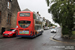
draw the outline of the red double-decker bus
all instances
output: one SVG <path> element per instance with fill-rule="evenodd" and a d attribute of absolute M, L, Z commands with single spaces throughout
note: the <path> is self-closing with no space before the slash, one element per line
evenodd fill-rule
<path fill-rule="evenodd" d="M 21 11 L 17 13 L 17 25 L 16 23 L 17 27 L 17 36 L 20 37 L 37 37 L 35 36 L 39 35 L 43 33 L 43 29 L 42 22 L 43 21 L 42 18 L 39 17 L 39 15 L 33 12 L 29 11 Z"/>

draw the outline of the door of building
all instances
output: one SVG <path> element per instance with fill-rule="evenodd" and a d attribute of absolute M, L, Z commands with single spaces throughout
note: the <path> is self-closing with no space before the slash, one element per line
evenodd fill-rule
<path fill-rule="evenodd" d="M 3 28 L 2 26 L 1 35 L 2 35 L 5 30 L 4 26 Z"/>
<path fill-rule="evenodd" d="M 1 22 L 1 10 L 0 12 L 0 24 Z"/>

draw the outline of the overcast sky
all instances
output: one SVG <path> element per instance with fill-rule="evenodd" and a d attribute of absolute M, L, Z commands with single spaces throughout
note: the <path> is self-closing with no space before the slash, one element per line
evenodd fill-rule
<path fill-rule="evenodd" d="M 52 16 L 49 12 L 48 14 L 48 10 L 49 6 L 48 8 L 45 0 L 18 0 L 19 5 L 21 10 L 23 10 L 27 8 L 32 11 L 36 11 L 35 12 L 39 11 L 40 14 L 42 18 L 43 17 L 44 17 L 50 21 L 52 22 L 50 23 L 54 23 L 52 19 Z"/>

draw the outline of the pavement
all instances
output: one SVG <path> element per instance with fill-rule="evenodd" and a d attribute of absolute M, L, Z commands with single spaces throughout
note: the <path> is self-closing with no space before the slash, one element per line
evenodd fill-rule
<path fill-rule="evenodd" d="M 73 43 L 75 43 L 75 39 L 70 39 L 61 37 L 61 32 L 60 30 L 62 30 L 61 29 L 60 27 L 60 29 L 58 32 L 60 32 L 60 33 L 56 33 L 52 38 L 54 40 L 61 42 Z"/>
<path fill-rule="evenodd" d="M 4 35 L 0 35 L 0 38 L 4 37 L 2 36 Z"/>
<path fill-rule="evenodd" d="M 70 39 L 59 37 L 57 34 L 53 39 L 57 41 L 66 42 L 71 43 L 75 43 L 75 40 L 71 39 Z"/>

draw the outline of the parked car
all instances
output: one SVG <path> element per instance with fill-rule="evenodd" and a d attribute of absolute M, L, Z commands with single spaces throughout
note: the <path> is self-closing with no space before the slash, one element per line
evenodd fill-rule
<path fill-rule="evenodd" d="M 50 27 L 45 27 L 44 30 L 48 30 L 49 28 Z"/>
<path fill-rule="evenodd" d="M 56 33 L 58 31 L 55 29 L 51 29 L 51 33 Z"/>
<path fill-rule="evenodd" d="M 54 27 L 49 27 L 51 29 Z"/>
<path fill-rule="evenodd" d="M 16 36 L 16 29 L 14 28 L 10 28 L 12 29 L 9 29 L 4 32 L 3 33 L 3 37 L 11 37 Z"/>

